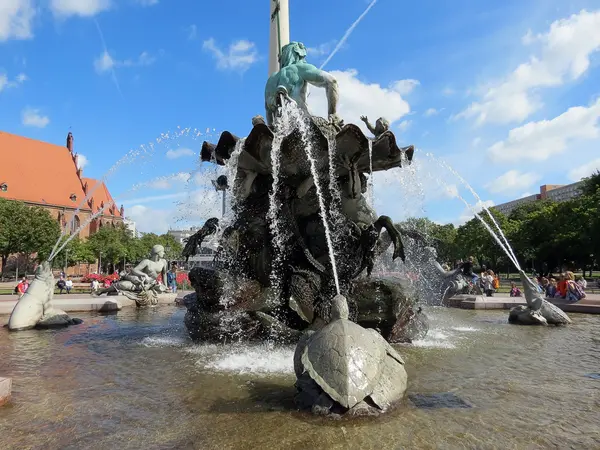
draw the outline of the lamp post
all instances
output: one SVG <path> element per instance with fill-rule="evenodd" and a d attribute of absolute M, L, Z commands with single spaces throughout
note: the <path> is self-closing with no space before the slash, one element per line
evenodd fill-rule
<path fill-rule="evenodd" d="M 101 271 L 102 267 L 102 251 L 100 251 L 99 254 L 98 270 L 98 274 L 101 274 L 102 270 Z"/>
<path fill-rule="evenodd" d="M 228 181 L 226 175 L 221 175 L 215 180 L 210 181 L 214 187 L 216 191 L 222 191 L 222 217 L 226 216 L 225 215 L 226 209 L 226 191 L 228 188 Z"/>

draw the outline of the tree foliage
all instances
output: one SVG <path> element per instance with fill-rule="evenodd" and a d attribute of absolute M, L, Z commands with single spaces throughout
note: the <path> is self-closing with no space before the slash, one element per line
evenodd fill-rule
<path fill-rule="evenodd" d="M 27 260 L 34 259 L 41 260 L 48 257 L 54 244 L 60 235 L 60 228 L 58 222 L 54 220 L 48 211 L 40 207 L 29 206 L 22 202 L 4 199 L 0 199 L 0 256 L 4 272 L 9 255 L 16 254 L 23 254 Z"/>
<path fill-rule="evenodd" d="M 76 237 L 70 240 L 63 250 L 53 260 L 54 267 L 74 266 L 78 263 L 95 263 L 100 257 L 103 268 L 115 268 L 125 262 L 136 263 L 149 256 L 152 246 L 159 244 L 165 246 L 165 257 L 170 260 L 179 258 L 182 248 L 173 236 L 166 234 L 160 235 L 149 233 L 139 238 L 133 236 L 131 232 L 123 226 L 112 227 L 104 226 L 86 240 Z M 10 200 L 0 199 L 0 255 L 3 271 L 6 270 L 7 262 L 10 255 L 22 255 L 26 261 L 47 259 L 60 235 L 60 226 L 57 220 L 53 219 L 49 212 L 41 207 L 29 206 L 22 202 Z M 65 236 L 62 239 L 63 243 L 70 236 Z"/>
<path fill-rule="evenodd" d="M 537 201 L 521 205 L 512 211 L 508 217 L 493 208 L 490 211 L 506 236 L 521 266 L 534 269 L 539 272 L 547 272 L 556 268 L 587 269 L 597 266 L 600 253 L 600 172 L 584 179 L 580 196 L 565 202 L 556 202 L 549 200 Z M 440 226 L 426 219 L 410 219 L 405 222 L 416 229 L 425 230 L 433 237 L 441 260 L 447 262 L 473 256 L 479 264 L 484 264 L 497 270 L 511 268 L 512 264 L 505 253 L 480 220 L 475 217 L 456 229 L 452 225 Z M 483 211 L 479 216 L 496 233 L 496 229 L 487 214 Z"/>

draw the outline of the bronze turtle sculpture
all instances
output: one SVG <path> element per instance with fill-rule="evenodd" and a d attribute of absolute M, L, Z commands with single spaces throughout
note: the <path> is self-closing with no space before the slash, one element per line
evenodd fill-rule
<path fill-rule="evenodd" d="M 364 328 L 348 319 L 349 313 L 346 299 L 340 294 L 333 298 L 331 306 L 331 322 L 318 331 L 306 333 L 297 344 L 294 359 L 294 367 L 297 378 L 296 387 L 298 391 L 296 400 L 300 408 L 309 409 L 318 414 L 377 414 L 385 411 L 404 396 L 407 384 L 407 376 L 402 358 L 385 340 L 376 330 Z"/>

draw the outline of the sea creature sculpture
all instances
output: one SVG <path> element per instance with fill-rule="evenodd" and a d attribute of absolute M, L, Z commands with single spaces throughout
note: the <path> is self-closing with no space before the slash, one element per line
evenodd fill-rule
<path fill-rule="evenodd" d="M 556 306 L 544 299 L 542 295 L 538 290 L 535 283 L 521 270 L 519 273 L 524 289 L 524 293 L 527 304 L 527 306 L 522 305 L 512 308 L 509 313 L 509 317 L 508 321 L 515 324 L 530 325 L 564 325 L 572 323 L 570 319 L 565 312 Z"/>
<path fill-rule="evenodd" d="M 294 357 L 294 367 L 297 378 L 296 386 L 297 390 L 296 401 L 300 408 L 308 409 L 317 414 L 334 414 L 369 415 L 384 412 L 404 397 L 407 385 L 407 376 L 402 358 L 374 329 L 366 329 L 349 320 L 349 311 L 346 299 L 341 295 L 336 295 L 331 302 L 331 322 L 318 331 L 306 333 L 297 345 Z"/>
<path fill-rule="evenodd" d="M 120 275 L 120 279 L 108 287 L 99 290 L 93 295 L 98 296 L 105 294 L 121 294 L 136 302 L 137 306 L 143 306 L 154 305 L 158 303 L 158 295 L 166 293 L 167 289 L 165 285 L 168 266 L 168 262 L 164 259 L 165 253 L 165 248 L 161 245 L 157 244 L 152 247 L 151 255 L 149 259 L 142 260 L 138 265 L 133 268 L 125 269 Z M 163 281 L 159 282 L 157 279 L 160 274 Z"/>
<path fill-rule="evenodd" d="M 18 331 L 25 330 L 37 327 L 42 328 L 58 327 L 78 324 L 82 322 L 80 319 L 71 319 L 64 311 L 57 309 L 52 306 L 52 302 L 54 293 L 54 278 L 51 269 L 51 264 L 47 260 L 37 266 L 34 279 L 25 293 L 19 300 L 15 306 L 9 319 L 8 325 L 9 331 Z"/>

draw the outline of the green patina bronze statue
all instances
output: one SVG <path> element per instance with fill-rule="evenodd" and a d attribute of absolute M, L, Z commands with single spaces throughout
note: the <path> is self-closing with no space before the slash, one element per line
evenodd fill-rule
<path fill-rule="evenodd" d="M 302 109 L 308 112 L 307 101 L 308 84 L 325 88 L 328 102 L 328 118 L 330 122 L 337 124 L 341 122 L 337 115 L 338 89 L 337 80 L 330 74 L 305 61 L 307 53 L 304 44 L 297 42 L 291 42 L 282 48 L 280 59 L 281 69 L 268 79 L 265 90 L 265 104 L 267 125 L 273 126 L 280 102 L 280 96 L 293 100 Z"/>

